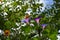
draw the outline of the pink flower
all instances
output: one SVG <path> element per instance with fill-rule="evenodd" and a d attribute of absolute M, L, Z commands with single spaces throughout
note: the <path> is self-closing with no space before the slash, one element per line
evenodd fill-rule
<path fill-rule="evenodd" d="M 35 18 L 35 20 L 38 24 L 40 22 L 38 21 L 42 18 L 41 17 L 40 15 L 39 17 Z"/>
<path fill-rule="evenodd" d="M 31 18 L 27 18 L 20 21 L 23 23 L 29 23 L 30 19 Z"/>
<path fill-rule="evenodd" d="M 28 18 L 27 17 L 24 21 L 27 23 L 29 23 L 30 19 Z"/>
<path fill-rule="evenodd" d="M 43 24 L 41 25 L 43 29 L 47 26 L 47 24 Z"/>

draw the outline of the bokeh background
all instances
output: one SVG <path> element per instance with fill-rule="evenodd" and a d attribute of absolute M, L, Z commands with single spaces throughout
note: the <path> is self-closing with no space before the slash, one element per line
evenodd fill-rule
<path fill-rule="evenodd" d="M 60 40 L 60 0 L 0 0 L 0 40 Z"/>

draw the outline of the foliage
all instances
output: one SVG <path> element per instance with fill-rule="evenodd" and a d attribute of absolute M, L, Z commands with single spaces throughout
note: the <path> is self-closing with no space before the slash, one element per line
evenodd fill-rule
<path fill-rule="evenodd" d="M 41 6 L 42 4 L 32 4 L 32 6 L 30 6 L 28 3 L 26 5 L 23 5 L 23 1 L 21 0 L 16 1 L 14 0 L 14 2 L 11 1 L 12 3 L 11 4 L 6 4 L 7 2 L 6 0 L 3 1 L 4 2 L 4 4 L 0 4 L 0 28 L 1 30 L 7 30 L 7 29 L 11 31 L 11 33 L 13 33 L 14 34 L 6 37 L 6 36 L 2 35 L 1 38 L 2 40 L 5 40 L 6 39 L 6 40 L 47 40 L 47 38 L 50 38 L 51 40 L 56 40 L 58 38 L 56 37 L 57 34 L 59 29 L 60 29 L 60 9 L 57 4 L 58 2 L 53 5 L 53 4 L 51 9 L 44 9 L 48 11 L 44 11 L 44 12 L 38 12 L 42 14 L 33 14 L 36 13 L 37 8 L 39 8 L 39 6 Z M 24 24 L 24 23 L 21 23 L 21 20 L 24 19 L 24 18 L 26 14 L 25 13 L 28 8 L 31 8 L 33 10 L 30 16 L 31 17 L 31 21 L 33 21 L 33 22 L 29 22 L 29 24 L 26 24 L 26 26 L 21 26 L 22 24 Z M 36 21 L 34 20 L 34 18 L 38 17 L 38 16 L 42 16 L 42 18 L 40 19 L 39 25 L 36 23 Z M 47 24 L 46 28 L 43 30 L 43 28 L 41 27 L 41 24 Z M 33 23 L 34 24 L 34 26 L 30 26 L 30 23 Z M 17 23 L 20 23 L 19 26 L 16 25 L 16 21 Z M 36 35 L 38 34 L 40 36 L 34 37 Z M 8 15 L 4 15 L 4 13 L 7 13 Z M 21 28 L 19 30 L 16 29 L 19 28 L 21 26 Z M 16 30 L 12 30 L 12 28 L 15 28 Z M 42 33 L 42 36 L 39 34 Z M 20 5 L 19 7 L 16 6 Z M 19 1 L 22 1 L 22 2 L 19 2 Z M 21 6 L 21 9 L 20 9 L 20 6 Z M 2 36 L 4 39 L 2 39 Z M 33 31 L 35 31 L 34 33 Z M 54 8 L 54 7 L 56 7 Z M 19 32 L 21 32 L 19 33 Z M 5 5 L 5 6 L 4 6 Z M 3 6 L 4 6 L 4 7 Z"/>

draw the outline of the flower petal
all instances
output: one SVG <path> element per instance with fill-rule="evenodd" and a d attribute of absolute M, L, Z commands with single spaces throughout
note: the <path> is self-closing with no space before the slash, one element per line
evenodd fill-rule
<path fill-rule="evenodd" d="M 48 25 L 46 24 L 43 24 L 41 25 L 43 29 L 44 28 Z"/>

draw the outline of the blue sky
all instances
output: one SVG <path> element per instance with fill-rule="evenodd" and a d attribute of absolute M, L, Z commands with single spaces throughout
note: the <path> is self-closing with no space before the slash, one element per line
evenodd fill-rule
<path fill-rule="evenodd" d="M 40 3 L 43 3 L 43 6 L 41 11 L 42 11 L 46 8 L 45 7 L 48 9 L 52 7 L 50 6 L 54 4 L 54 1 L 52 0 L 40 0 Z"/>

